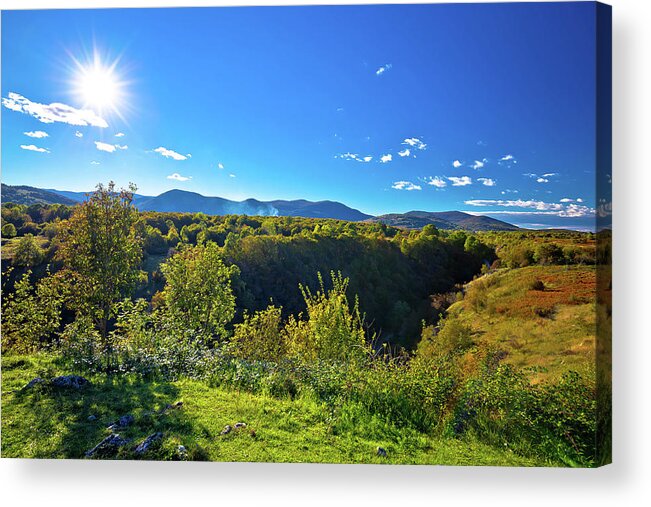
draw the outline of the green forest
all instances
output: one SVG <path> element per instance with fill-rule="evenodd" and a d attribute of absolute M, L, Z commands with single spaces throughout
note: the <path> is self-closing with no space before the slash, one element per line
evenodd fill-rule
<path fill-rule="evenodd" d="M 102 184 L 80 205 L 2 203 L 2 456 L 9 457 L 369 463 L 467 464 L 546 466 L 595 466 L 608 461 L 610 382 L 607 372 L 594 368 L 599 349 L 596 324 L 610 322 L 610 275 L 599 267 L 610 263 L 610 233 L 517 230 L 505 232 L 396 228 L 377 223 L 290 217 L 225 216 L 183 213 L 138 212 L 132 203 L 135 187 L 124 189 Z"/>

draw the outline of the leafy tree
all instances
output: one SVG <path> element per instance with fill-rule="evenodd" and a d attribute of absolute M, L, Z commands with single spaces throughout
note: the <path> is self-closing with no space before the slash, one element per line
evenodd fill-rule
<path fill-rule="evenodd" d="M 533 257 L 535 262 L 541 264 L 560 264 L 563 260 L 563 251 L 556 243 L 542 243 L 537 246 L 534 252 Z"/>
<path fill-rule="evenodd" d="M 16 228 L 12 223 L 5 223 L 2 227 L 2 237 L 7 238 L 11 238 L 15 237 L 17 233 Z"/>
<path fill-rule="evenodd" d="M 61 244 L 58 254 L 64 265 L 61 278 L 67 281 L 68 305 L 80 314 L 87 315 L 92 318 L 99 330 L 103 348 L 110 350 L 108 327 L 109 319 L 114 315 L 115 304 L 132 290 L 140 276 L 139 265 L 142 258 L 143 233 L 138 212 L 132 203 L 135 185 L 131 184 L 128 189 L 116 190 L 114 182 L 110 182 L 107 186 L 99 184 L 87 200 L 76 208 L 68 221 L 63 222 Z"/>
<path fill-rule="evenodd" d="M 31 267 L 38 265 L 43 261 L 44 253 L 37 243 L 33 235 L 31 234 L 27 234 L 20 239 L 16 248 L 13 261 L 14 265 L 18 266 Z"/>
<path fill-rule="evenodd" d="M 190 330 L 196 333 L 205 341 L 209 342 L 225 336 L 227 332 L 225 326 L 234 318 L 235 308 L 235 298 L 231 286 L 232 278 L 240 272 L 236 265 L 226 266 L 223 261 L 219 247 L 213 243 L 209 243 L 204 246 L 186 246 L 160 266 L 167 281 L 162 293 L 162 298 L 165 304 L 165 315 L 172 323 L 186 331 Z"/>
<path fill-rule="evenodd" d="M 20 352 L 31 352 L 36 350 L 40 347 L 42 340 L 58 329 L 61 321 L 61 307 L 62 303 L 56 281 L 53 277 L 47 277 L 38 282 L 34 288 L 30 283 L 31 271 L 27 271 L 15 284 L 14 291 L 3 297 L 2 320 L 2 340 L 3 346 L 10 347 Z"/>

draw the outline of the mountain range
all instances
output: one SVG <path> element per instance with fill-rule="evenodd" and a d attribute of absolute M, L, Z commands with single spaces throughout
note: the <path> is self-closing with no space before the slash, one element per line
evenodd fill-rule
<path fill-rule="evenodd" d="M 220 215 L 233 214 L 263 216 L 293 216 L 311 218 L 327 218 L 350 221 L 361 221 L 381 223 L 392 226 L 413 229 L 419 229 L 430 223 L 440 229 L 462 229 L 474 231 L 495 230 L 505 231 L 519 229 L 516 226 L 493 218 L 456 211 L 437 212 L 415 211 L 400 214 L 396 213 L 374 216 L 366 214 L 335 201 L 282 200 L 264 201 L 249 199 L 242 201 L 235 201 L 219 197 L 211 197 L 188 191 L 174 189 L 156 196 L 134 195 L 133 203 L 141 211 L 204 213 L 208 215 Z M 62 204 L 71 205 L 84 201 L 88 193 L 23 186 L 13 186 L 2 184 L 2 201 L 23 204 Z"/>

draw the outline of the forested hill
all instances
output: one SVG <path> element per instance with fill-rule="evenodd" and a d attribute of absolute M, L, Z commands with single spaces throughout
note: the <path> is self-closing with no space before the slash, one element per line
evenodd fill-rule
<path fill-rule="evenodd" d="M 411 229 L 420 229 L 430 224 L 445 230 L 461 229 L 473 231 L 509 231 L 518 230 L 518 227 L 509 223 L 486 216 L 473 215 L 458 211 L 435 212 L 417 211 L 412 211 L 402 214 L 387 214 L 367 219 L 371 222 L 377 222 L 396 227 L 401 227 Z"/>
<path fill-rule="evenodd" d="M 13 186 L 1 184 L 1 198 L 3 203 L 8 202 L 12 202 L 16 204 L 23 204 L 27 205 L 38 204 L 60 204 L 71 205 L 75 204 L 75 200 L 53 192 L 29 186 Z"/>

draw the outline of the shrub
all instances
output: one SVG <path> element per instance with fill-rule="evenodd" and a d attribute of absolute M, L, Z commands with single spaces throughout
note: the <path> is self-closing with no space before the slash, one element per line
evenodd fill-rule
<path fill-rule="evenodd" d="M 13 264 L 17 266 L 28 267 L 33 267 L 38 265 L 44 260 L 44 253 L 37 243 L 32 234 L 27 234 L 18 241 L 14 256 Z"/>
<path fill-rule="evenodd" d="M 547 288 L 546 287 L 543 281 L 538 279 L 536 279 L 529 284 L 529 288 L 530 290 L 539 291 L 543 291 Z"/>
<path fill-rule="evenodd" d="M 232 342 L 237 355 L 242 358 L 256 360 L 278 361 L 286 354 L 286 344 L 285 335 L 282 330 L 282 309 L 271 305 L 267 309 L 250 314 L 245 313 L 243 322 L 236 325 Z"/>
<path fill-rule="evenodd" d="M 15 237 L 17 233 L 16 228 L 13 223 L 5 223 L 2 227 L 1 231 L 2 233 L 2 237 L 5 238 L 11 238 Z"/>

